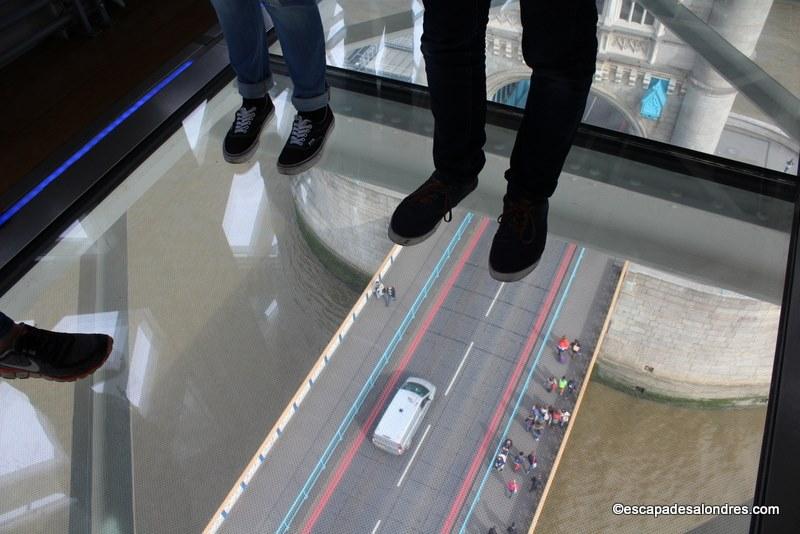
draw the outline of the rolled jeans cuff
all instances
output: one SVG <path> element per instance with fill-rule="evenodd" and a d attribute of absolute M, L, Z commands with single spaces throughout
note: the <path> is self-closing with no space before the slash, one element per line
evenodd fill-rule
<path fill-rule="evenodd" d="M 267 79 L 259 82 L 249 83 L 238 81 L 237 82 L 239 93 L 243 98 L 250 99 L 256 99 L 265 97 L 270 89 L 275 85 L 272 75 L 270 75 Z"/>
<path fill-rule="evenodd" d="M 308 112 L 317 110 L 327 106 L 330 100 L 330 91 L 327 85 L 325 91 L 320 95 L 312 97 L 300 97 L 292 96 L 292 104 L 298 112 Z"/>

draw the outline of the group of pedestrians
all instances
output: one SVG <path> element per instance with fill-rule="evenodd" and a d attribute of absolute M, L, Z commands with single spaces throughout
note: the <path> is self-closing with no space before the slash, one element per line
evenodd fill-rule
<path fill-rule="evenodd" d="M 511 457 L 512 469 L 515 474 L 522 470 L 527 475 L 531 473 L 538 465 L 538 459 L 534 450 L 526 455 L 521 449 L 514 449 L 513 441 L 510 437 L 505 439 L 497 456 L 494 461 L 493 468 L 499 472 L 503 472 Z M 506 484 L 506 495 L 510 498 L 514 496 L 519 490 L 519 483 L 513 476 Z M 534 491 L 536 487 L 532 482 L 530 492 Z M 533 480 L 538 480 L 534 475 Z"/>
<path fill-rule="evenodd" d="M 554 393 L 557 391 L 560 396 L 564 396 L 566 392 L 567 397 L 568 396 L 574 395 L 577 389 L 577 381 L 573 379 L 569 379 L 564 374 L 562 377 L 556 380 L 555 376 L 550 376 L 547 381 L 546 386 L 547 392 Z"/>
<path fill-rule="evenodd" d="M 543 406 L 534 403 L 529 415 L 525 417 L 524 424 L 526 431 L 532 433 L 535 441 L 539 441 L 542 433 L 545 428 L 549 426 L 558 426 L 562 428 L 566 427 L 571 417 L 571 412 L 567 410 L 561 410 L 551 405 Z"/>
<path fill-rule="evenodd" d="M 373 288 L 373 296 L 376 298 L 383 298 L 387 307 L 391 301 L 396 300 L 396 290 L 394 286 L 387 286 L 383 284 L 380 280 L 375 280 Z"/>

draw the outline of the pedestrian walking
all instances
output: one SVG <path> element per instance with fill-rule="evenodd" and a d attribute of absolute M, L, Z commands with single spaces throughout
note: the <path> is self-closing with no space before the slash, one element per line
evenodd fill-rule
<path fill-rule="evenodd" d="M 535 417 L 532 415 L 528 415 L 525 419 L 524 423 L 526 432 L 530 432 L 534 422 L 535 422 Z"/>
<path fill-rule="evenodd" d="M 522 452 L 520 450 L 514 458 L 513 465 L 513 470 L 514 472 L 518 472 L 522 467 L 525 461 L 525 458 Z"/>
<path fill-rule="evenodd" d="M 558 383 L 559 393 L 559 395 L 563 395 L 563 394 L 566 389 L 568 384 L 568 379 L 564 376 L 562 376 Z"/>
<path fill-rule="evenodd" d="M 503 471 L 504 468 L 507 461 L 507 455 L 501 452 L 496 458 L 494 464 L 494 468 L 498 471 Z"/>
<path fill-rule="evenodd" d="M 534 452 L 533 451 L 527 455 L 527 459 L 528 463 L 527 467 L 525 471 L 526 474 L 529 474 L 531 470 L 535 469 L 538 465 L 538 460 Z"/>
<path fill-rule="evenodd" d="M 491 527 L 488 532 L 488 534 L 498 534 L 495 528 L 496 527 Z"/>
<path fill-rule="evenodd" d="M 512 452 L 513 446 L 513 440 L 510 438 L 506 438 L 500 450 L 506 454 L 510 454 Z"/>
<path fill-rule="evenodd" d="M 560 409 L 553 409 L 551 416 L 551 426 L 556 425 L 561 425 L 562 415 L 563 415 Z"/>
<path fill-rule="evenodd" d="M 535 422 L 531 428 L 531 432 L 533 436 L 534 441 L 538 441 L 542 436 L 542 430 L 544 430 L 544 419 L 540 419 Z"/>
<path fill-rule="evenodd" d="M 518 531 L 515 525 L 515 522 L 511 522 L 513 523 L 506 529 L 507 534 L 518 534 Z"/>
<path fill-rule="evenodd" d="M 570 379 L 567 384 L 567 392 L 569 396 L 573 395 L 575 393 L 577 386 L 577 384 L 575 380 Z"/>
<path fill-rule="evenodd" d="M 554 376 L 550 376 L 548 379 L 547 384 L 547 388 L 550 393 L 551 393 L 555 392 L 557 385 L 557 381 Z"/>
<path fill-rule="evenodd" d="M 519 487 L 517 482 L 516 479 L 512 479 L 508 482 L 507 487 L 507 496 L 510 498 L 514 496 L 518 491 Z"/>
<path fill-rule="evenodd" d="M 531 477 L 530 483 L 529 492 L 533 492 L 537 490 L 539 486 L 539 479 L 535 475 Z"/>
<path fill-rule="evenodd" d="M 580 357 L 581 355 L 581 347 L 580 343 L 578 339 L 576 339 L 572 342 L 571 346 L 572 356 L 575 357 Z"/>
<path fill-rule="evenodd" d="M 536 421 L 532 427 L 532 433 L 535 441 L 539 441 L 543 430 L 545 426 L 545 422 L 542 418 Z"/>
<path fill-rule="evenodd" d="M 394 286 L 391 286 L 388 288 L 389 296 L 392 299 L 390 300 L 395 300 L 396 298 L 396 291 Z"/>
<path fill-rule="evenodd" d="M 562 428 L 566 426 L 569 421 L 571 414 L 570 412 L 565 410 L 562 414 L 561 425 Z"/>

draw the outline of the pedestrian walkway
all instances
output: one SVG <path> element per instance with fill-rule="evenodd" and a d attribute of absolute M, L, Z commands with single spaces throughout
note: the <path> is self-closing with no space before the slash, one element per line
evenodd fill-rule
<path fill-rule="evenodd" d="M 485 534 L 493 527 L 501 534 L 513 523 L 518 532 L 527 532 L 542 496 L 567 428 L 556 425 L 545 425 L 539 441 L 535 441 L 534 434 L 526 429 L 525 418 L 530 415 L 532 406 L 553 407 L 573 414 L 578 391 L 591 372 L 590 361 L 611 301 L 618 276 L 619 266 L 602 254 L 584 251 L 573 282 L 555 321 L 548 340 L 517 412 L 513 413 L 513 402 L 506 411 L 502 430 L 509 418 L 513 418 L 507 436 L 496 435 L 495 444 L 511 437 L 513 444 L 506 466 L 502 471 L 491 469 L 483 488 L 478 487 L 484 471 L 480 473 L 456 525 L 463 525 L 457 532 Z M 582 356 L 574 358 L 568 355 L 565 363 L 559 363 L 555 347 L 562 335 L 581 341 Z M 553 377 L 557 380 L 563 376 L 576 381 L 576 392 L 571 395 L 548 391 L 548 378 Z M 519 451 L 526 457 L 533 452 L 538 464 L 528 473 L 524 472 L 529 466 L 527 459 L 515 473 L 513 458 Z M 512 479 L 519 483 L 519 491 L 511 497 L 507 486 Z M 494 446 L 484 462 L 487 467 L 493 462 Z"/>
<path fill-rule="evenodd" d="M 338 443 L 345 430 L 340 425 L 357 414 L 359 405 L 380 374 L 403 330 L 408 328 L 414 317 L 425 313 L 432 300 L 427 293 L 436 291 L 435 273 L 449 269 L 448 257 L 457 255 L 464 240 L 458 232 L 469 232 L 472 215 L 456 212 L 450 224 L 443 225 L 434 237 L 417 246 L 404 248 L 395 258 L 383 279 L 384 285 L 396 287 L 396 299 L 387 306 L 384 300 L 374 298 L 372 280 L 362 296 L 366 303 L 354 319 L 346 335 L 339 340 L 337 349 L 302 400 L 302 406 L 295 401 L 290 422 L 271 430 L 265 443 L 271 442 L 268 452 L 258 451 L 238 481 L 232 481 L 233 489 L 209 523 L 204 532 L 285 532 L 311 489 L 315 480 L 326 466 L 320 462 Z M 351 425 L 361 424 L 357 417 Z"/>

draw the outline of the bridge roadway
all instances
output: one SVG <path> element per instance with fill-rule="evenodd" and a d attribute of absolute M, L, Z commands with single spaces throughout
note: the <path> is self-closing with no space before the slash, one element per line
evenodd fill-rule
<path fill-rule="evenodd" d="M 521 283 L 501 284 L 490 278 L 486 262 L 496 223 L 478 216 L 466 222 L 461 212 L 423 245 L 403 249 L 383 280 L 397 288 L 397 300 L 388 305 L 373 298 L 361 312 L 342 343 L 220 525 L 219 532 L 410 533 L 459 532 L 485 533 L 492 525 L 502 532 L 513 521 L 526 530 L 542 491 L 528 492 L 529 477 L 508 467 L 501 474 L 487 468 L 500 442 L 508 433 L 525 454 L 535 449 L 541 465 L 534 470 L 544 485 L 563 435 L 562 429 L 548 428 L 538 444 L 521 424 L 533 401 L 572 410 L 575 400 L 544 391 L 546 377 L 566 374 L 581 381 L 589 357 L 559 365 L 553 354 L 553 339 L 563 333 L 584 340 L 584 354 L 591 354 L 591 343 L 597 338 L 613 285 L 613 265 L 609 259 L 551 238 L 539 267 Z M 369 437 L 396 388 L 409 376 L 423 377 L 438 386 L 436 397 L 407 454 L 396 457 L 374 448 Z M 313 477 L 318 463 L 358 396 L 449 243 L 458 239 L 429 293 L 380 373 L 318 478 Z M 512 498 L 504 497 L 505 483 L 513 477 L 520 482 L 521 492 Z M 460 223 L 466 228 L 460 239 L 455 235 Z M 307 499 L 298 496 L 304 487 L 309 491 Z"/>

